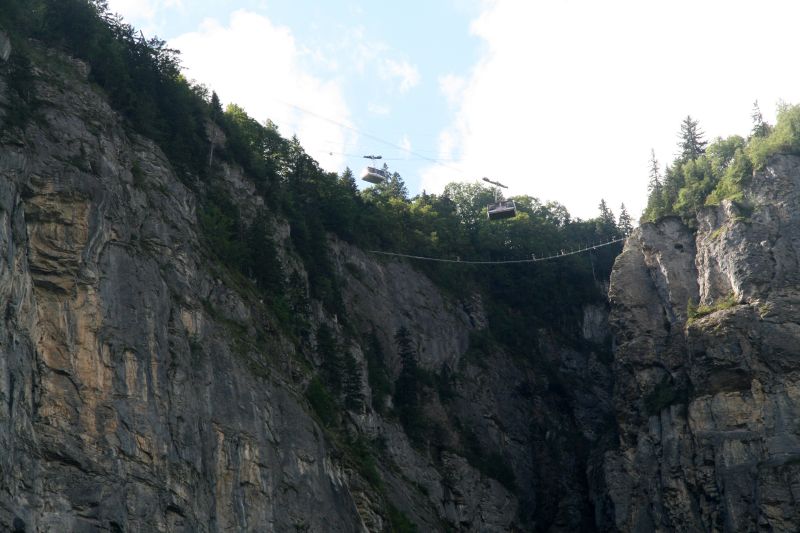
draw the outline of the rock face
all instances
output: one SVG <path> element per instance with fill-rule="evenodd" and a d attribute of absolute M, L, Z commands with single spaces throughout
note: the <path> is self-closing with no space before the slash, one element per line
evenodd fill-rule
<path fill-rule="evenodd" d="M 476 291 L 445 293 L 411 264 L 376 257 L 331 236 L 328 249 L 343 300 L 339 317 L 312 299 L 304 336 L 287 332 L 257 290 L 216 263 L 198 232 L 197 194 L 175 175 L 166 156 L 150 141 L 131 133 L 88 79 L 86 65 L 44 50 L 31 70 L 36 94 L 36 119 L 9 128 L 4 121 L 11 104 L 7 65 L 0 63 L 0 531 L 383 531 L 408 519 L 422 531 L 797 531 L 800 514 L 800 157 L 775 156 L 746 188 L 743 202 L 726 201 L 699 214 L 695 231 L 675 217 L 637 228 L 616 263 L 609 290 L 611 313 L 602 302 L 586 306 L 570 329 L 535 329 L 535 345 L 523 356 L 489 338 L 486 300 Z M 322 367 L 316 335 L 324 324 L 354 362 L 364 402 L 343 409 L 335 432 L 313 409 L 306 392 Z M 392 397 L 370 380 L 373 349 L 380 351 L 390 388 L 403 370 L 394 335 L 407 328 L 425 379 L 423 404 L 430 437 L 423 446 L 407 433 L 392 410 Z M 252 219 L 265 204 L 241 169 L 221 163 L 219 177 L 245 219 Z M 286 277 L 307 280 L 304 264 L 291 243 L 291 225 L 273 214 L 273 239 Z M 213 146 L 221 148 L 225 135 L 208 126 Z"/>
<path fill-rule="evenodd" d="M 282 332 L 274 315 L 257 296 L 213 262 L 197 231 L 196 196 L 173 172 L 167 158 L 152 142 L 129 132 L 101 94 L 86 81 L 86 65 L 47 51 L 32 71 L 37 97 L 36 120 L 8 129 L 3 121 L 9 105 L 7 72 L 0 70 L 0 415 L 0 531 L 380 531 L 388 528 L 389 502 L 424 531 L 592 530 L 595 503 L 602 491 L 600 475 L 587 480 L 587 466 L 600 464 L 588 451 L 603 437 L 612 408 L 610 366 L 603 356 L 607 337 L 604 305 L 587 307 L 583 322 L 573 325 L 581 342 L 568 345 L 553 332 L 541 330 L 536 362 L 525 362 L 495 345 L 476 355 L 472 341 L 488 326 L 480 295 L 447 296 L 407 263 L 379 260 L 332 238 L 331 253 L 340 277 L 350 336 L 346 336 L 339 319 L 311 301 L 311 330 L 325 323 L 348 347 L 364 377 L 368 374 L 364 339 L 373 335 L 386 353 L 390 379 L 396 379 L 401 367 L 393 337 L 401 325 L 411 330 L 421 366 L 434 380 L 452 377 L 448 391 L 426 397 L 426 416 L 436 423 L 438 449 L 415 448 L 397 420 L 374 409 L 367 379 L 362 384 L 364 405 L 345 414 L 346 427 L 383 448 L 372 480 L 342 457 L 342 446 L 318 423 L 304 395 L 314 368 L 313 349 Z M 222 178 L 246 218 L 263 203 L 239 169 L 223 166 Z M 291 248 L 288 223 L 273 220 L 284 270 L 305 277 L 302 262 Z"/>
<path fill-rule="evenodd" d="M 633 234 L 615 265 L 610 290 L 612 328 L 616 337 L 614 402 L 619 435 L 617 448 L 606 452 L 603 466 L 610 505 L 609 519 L 599 527 L 627 531 L 796 531 L 800 522 L 800 273 L 800 157 L 774 156 L 765 170 L 756 173 L 741 204 L 728 201 L 700 213 L 696 235 L 675 218 L 644 225 Z"/>
<path fill-rule="evenodd" d="M 193 196 L 172 173 L 166 159 L 150 141 L 128 135 L 104 100 L 66 62 L 60 90 L 42 76 L 37 86 L 41 118 L 21 132 L 10 132 L 0 150 L 0 300 L 3 306 L 0 339 L 0 530 L 24 523 L 27 531 L 280 531 L 296 530 L 354 531 L 364 529 L 339 467 L 330 460 L 329 450 L 297 391 L 276 376 L 249 371 L 243 360 L 256 363 L 274 355 L 230 342 L 232 321 L 248 329 L 262 321 L 251 304 L 223 284 L 207 267 L 197 235 Z"/>
<path fill-rule="evenodd" d="M 12 48 L 10 40 L 7 34 L 0 27 L 0 58 L 3 61 L 7 61 L 11 53 Z"/>

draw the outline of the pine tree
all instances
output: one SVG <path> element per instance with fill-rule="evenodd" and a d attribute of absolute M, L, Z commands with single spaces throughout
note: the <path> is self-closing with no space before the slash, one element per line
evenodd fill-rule
<path fill-rule="evenodd" d="M 751 113 L 751 117 L 753 122 L 753 127 L 750 134 L 754 137 L 766 137 L 770 132 L 770 126 L 764 121 L 757 99 L 753 105 L 753 109 Z"/>
<path fill-rule="evenodd" d="M 321 368 L 323 380 L 332 392 L 337 395 L 343 390 L 343 384 L 345 372 L 344 363 L 340 348 L 329 326 L 322 324 L 317 331 L 317 352 L 321 360 Z"/>
<path fill-rule="evenodd" d="M 419 402 L 419 389 L 417 359 L 417 355 L 412 343 L 410 333 L 405 327 L 401 327 L 396 331 L 395 340 L 402 365 L 402 369 L 395 383 L 394 403 L 404 429 L 412 441 L 419 443 L 422 436 L 422 420 Z"/>
<path fill-rule="evenodd" d="M 651 153 L 648 188 L 648 201 L 645 213 L 644 218 L 648 220 L 654 220 L 663 215 L 665 211 L 664 204 L 664 182 L 654 150 L 651 148 Z"/>
<path fill-rule="evenodd" d="M 623 202 L 620 209 L 620 213 L 617 225 L 619 229 L 625 237 L 629 236 L 633 229 L 632 220 L 627 211 Z"/>
<path fill-rule="evenodd" d="M 386 406 L 386 398 L 391 392 L 391 382 L 385 366 L 385 362 L 382 348 L 375 332 L 373 331 L 370 336 L 366 347 L 365 356 L 367 364 L 368 376 L 368 380 L 372 395 L 372 406 L 378 412 L 383 414 Z"/>
<path fill-rule="evenodd" d="M 703 139 L 704 133 L 699 128 L 698 122 L 690 117 L 692 116 L 687 116 L 681 124 L 680 140 L 679 144 L 680 152 L 680 156 L 683 161 L 692 160 L 696 159 L 705 152 L 705 147 L 708 143 Z"/>
<path fill-rule="evenodd" d="M 362 391 L 362 373 L 357 361 L 353 354 L 348 352 L 344 357 L 344 384 L 345 406 L 348 410 L 358 411 L 362 408 L 364 401 L 364 395 Z"/>
<path fill-rule="evenodd" d="M 349 167 L 346 167 L 344 171 L 341 175 L 339 179 L 340 183 L 342 184 L 346 191 L 350 192 L 354 197 L 358 194 L 358 190 L 353 172 Z"/>
<path fill-rule="evenodd" d="M 211 117 L 216 121 L 220 120 L 223 115 L 223 111 L 220 100 L 216 92 L 212 90 L 212 94 L 210 102 L 211 110 Z"/>
<path fill-rule="evenodd" d="M 649 174 L 648 193 L 652 196 L 660 197 L 662 190 L 663 184 L 658 162 L 653 148 L 651 150 L 650 169 Z"/>
<path fill-rule="evenodd" d="M 274 243 L 270 236 L 271 230 L 266 213 L 263 209 L 258 212 L 253 222 L 247 229 L 245 233 L 245 240 L 248 250 L 246 267 L 249 275 L 255 280 L 257 285 L 271 297 L 278 297 L 284 294 L 286 290 L 285 274 L 278 257 Z"/>
<path fill-rule="evenodd" d="M 599 206 L 600 215 L 596 222 L 596 233 L 602 238 L 609 238 L 617 234 L 617 227 L 614 214 L 608 207 L 604 199 L 601 199 Z"/>

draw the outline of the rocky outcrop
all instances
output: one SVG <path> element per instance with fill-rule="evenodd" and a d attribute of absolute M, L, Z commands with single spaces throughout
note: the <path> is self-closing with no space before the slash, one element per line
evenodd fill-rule
<path fill-rule="evenodd" d="M 208 265 L 196 232 L 194 195 L 175 177 L 166 158 L 151 142 L 127 133 L 119 119 L 67 59 L 50 56 L 57 64 L 37 75 L 38 118 L 21 131 L 6 132 L 0 151 L 0 292 L 0 450 L 0 530 L 24 526 L 26 531 L 356 531 L 364 528 L 348 488 L 346 474 L 337 463 L 296 386 L 266 369 L 293 353 L 279 337 L 267 337 L 260 346 L 248 338 L 268 329 L 256 303 L 229 288 Z"/>
<path fill-rule="evenodd" d="M 612 327 L 615 335 L 615 410 L 619 434 L 616 449 L 606 452 L 603 468 L 612 512 L 602 528 L 624 531 L 796 531 L 800 520 L 798 501 L 800 494 L 800 342 L 800 217 L 797 207 L 800 196 L 800 157 L 774 156 L 765 170 L 756 173 L 741 202 L 723 201 L 720 206 L 707 208 L 699 215 L 697 232 L 690 231 L 680 220 L 671 218 L 644 225 L 629 239 L 615 266 L 610 290 Z"/>

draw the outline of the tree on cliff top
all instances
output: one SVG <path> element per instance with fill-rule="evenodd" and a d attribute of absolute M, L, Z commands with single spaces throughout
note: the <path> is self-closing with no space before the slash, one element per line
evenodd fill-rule
<path fill-rule="evenodd" d="M 699 127 L 699 123 L 688 115 L 681 124 L 680 139 L 679 145 L 680 151 L 680 156 L 683 161 L 694 160 L 704 153 L 707 142 L 703 139 L 704 133 Z"/>

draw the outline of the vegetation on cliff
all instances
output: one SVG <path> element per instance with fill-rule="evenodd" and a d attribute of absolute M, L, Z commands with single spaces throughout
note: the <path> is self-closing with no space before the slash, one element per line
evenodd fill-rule
<path fill-rule="evenodd" d="M 651 158 L 648 204 L 642 220 L 652 221 L 667 215 L 678 215 L 693 227 L 697 212 L 704 206 L 718 205 L 721 201 L 726 199 L 741 203 L 745 201 L 742 188 L 751 180 L 753 171 L 762 169 L 771 155 L 779 153 L 800 154 L 800 106 L 782 105 L 778 111 L 776 124 L 772 126 L 765 122 L 756 102 L 752 113 L 753 125 L 750 135 L 746 138 L 736 135 L 724 139 L 718 138 L 709 145 L 705 140 L 697 122 L 688 116 L 682 123 L 679 144 L 680 154 L 662 175 L 654 153 Z"/>
<path fill-rule="evenodd" d="M 284 138 L 272 122 L 260 123 L 233 103 L 223 110 L 215 93 L 182 77 L 178 53 L 158 39 L 148 39 L 108 11 L 106 3 L 98 0 L 8 0 L 0 16 L 0 24 L 10 32 L 15 46 L 9 68 L 11 107 L 6 110 L 3 135 L 13 135 L 37 118 L 35 86 L 33 66 L 47 63 L 41 47 L 58 49 L 88 64 L 90 80 L 104 91 L 131 131 L 152 139 L 161 147 L 183 184 L 195 193 L 199 228 L 213 264 L 258 295 L 287 336 L 321 363 L 306 376 L 305 395 L 324 428 L 363 478 L 380 490 L 381 481 L 373 462 L 381 446 L 348 433 L 345 413 L 363 408 L 362 378 L 347 345 L 352 340 L 364 348 L 374 410 L 399 422 L 415 446 L 435 454 L 442 451 L 441 424 L 427 418 L 423 404 L 432 397 L 445 404 L 452 395 L 452 375 L 432 375 L 421 368 L 408 331 L 402 327 L 395 332 L 395 349 L 402 364 L 399 372 L 392 372 L 377 340 L 360 338 L 349 324 L 328 246 L 330 234 L 365 249 L 379 249 L 439 257 L 484 260 L 527 259 L 533 254 L 554 253 L 617 237 L 630 230 L 630 218 L 623 208 L 618 221 L 603 200 L 598 219 L 574 220 L 563 206 L 527 196 L 515 197 L 518 215 L 512 219 L 489 223 L 485 206 L 494 199 L 494 190 L 481 184 L 452 183 L 440 194 L 409 195 L 401 175 L 393 171 L 386 182 L 360 192 L 349 169 L 339 174 L 323 171 L 295 139 Z M 544 263 L 485 266 L 427 263 L 418 265 L 439 287 L 459 297 L 482 293 L 489 327 L 474 334 L 468 356 L 480 365 L 489 365 L 491 354 L 502 349 L 536 373 L 543 367 L 541 328 L 545 328 L 576 349 L 583 347 L 574 333 L 582 320 L 584 304 L 605 301 L 602 289 L 620 245 Z M 500 452 L 487 453 L 469 427 L 462 427 L 458 444 L 449 444 L 479 470 L 511 490 L 517 490 L 517 477 Z M 227 187 L 223 174 L 235 166 L 242 169 L 265 205 L 256 214 L 245 214 Z M 278 257 L 279 247 L 296 251 L 307 275 L 307 283 L 297 272 L 287 273 Z M 343 332 L 335 332 L 324 323 L 313 325 L 310 298 L 319 301 L 331 317 L 335 316 Z M 291 228 L 289 243 L 275 242 L 275 218 L 286 220 Z M 234 344 L 251 345 L 247 330 L 228 320 Z M 548 385 L 553 391 L 566 391 L 556 371 L 549 370 Z M 398 531 L 408 524 L 400 513 L 390 513 Z M 135 184 L 145 178 L 135 161 L 131 170 Z"/>

